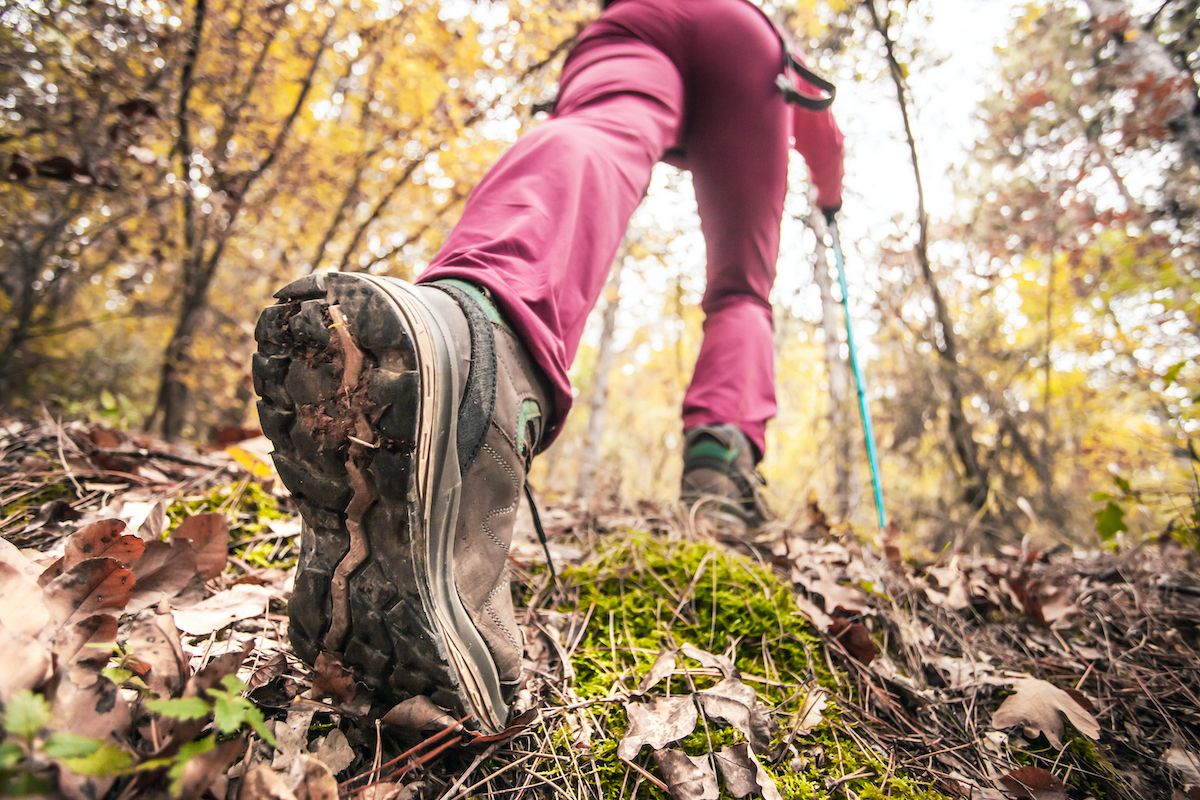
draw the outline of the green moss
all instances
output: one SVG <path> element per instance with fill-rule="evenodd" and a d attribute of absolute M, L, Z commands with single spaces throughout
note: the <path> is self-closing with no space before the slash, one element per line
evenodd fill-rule
<path fill-rule="evenodd" d="M 735 745 L 744 741 L 742 734 L 734 728 L 709 722 L 706 729 L 704 724 L 698 724 L 696 730 L 688 736 L 680 740 L 676 745 L 690 756 L 697 756 L 718 751 L 726 747 Z"/>
<path fill-rule="evenodd" d="M 779 745 L 788 733 L 790 715 L 800 712 L 809 687 L 845 692 L 854 682 L 836 680 L 827 663 L 819 636 L 796 608 L 790 587 L 762 565 L 713 545 L 669 540 L 634 531 L 610 534 L 593 560 L 564 572 L 563 583 L 578 588 L 578 599 L 558 610 L 589 615 L 585 632 L 571 659 L 576 674 L 575 693 L 585 699 L 606 698 L 621 690 L 632 691 L 661 650 L 689 643 L 714 654 L 730 653 L 746 684 L 755 689 L 762 703 L 774 709 L 781 725 L 772 745 Z M 843 786 L 868 799 L 937 800 L 943 797 L 896 772 L 884 783 L 887 766 L 875 754 L 864 752 L 838 731 L 840 712 L 831 701 L 825 712 L 826 721 L 796 745 L 802 750 L 817 747 L 824 751 L 824 760 L 811 759 L 794 772 L 785 756 L 779 766 L 764 765 L 787 800 L 823 800 L 844 796 Z M 603 737 L 593 739 L 591 753 L 575 774 L 563 767 L 579 757 L 564 724 L 551 735 L 555 755 L 534 767 L 542 776 L 564 787 L 587 776 L 589 785 L 602 787 L 605 798 L 665 798 L 662 792 L 618 760 L 615 750 L 628 725 L 620 703 L 600 703 L 590 706 Z M 740 731 L 711 721 L 673 745 L 694 757 L 744 741 Z M 704 674 L 671 678 L 670 692 L 680 694 L 708 688 L 719 679 Z M 865 769 L 871 772 L 830 792 L 825 789 L 827 780 Z M 653 758 L 644 750 L 635 761 L 648 771 L 658 774 Z M 682 664 L 699 669 L 697 663 L 685 658 Z"/>
<path fill-rule="evenodd" d="M 22 547 L 28 544 L 22 537 L 14 536 L 13 532 L 21 530 L 34 520 L 43 505 L 55 500 L 62 500 L 68 503 L 75 503 L 80 498 L 71 481 L 64 479 L 56 482 L 48 482 L 15 494 L 13 499 L 7 501 L 0 509 L 0 519 L 7 519 L 6 525 L 1 532 L 17 546 Z M 48 454 L 38 453 L 46 456 L 49 461 Z M 32 538 L 36 538 L 36 530 Z"/>
<path fill-rule="evenodd" d="M 1062 779 L 1075 794 L 1100 800 L 1114 800 L 1124 796 L 1121 791 L 1122 780 L 1116 768 L 1106 756 L 1102 745 L 1089 739 L 1068 727 L 1063 749 L 1059 752 L 1043 734 L 1029 742 L 1025 748 L 1013 748 L 1013 760 L 1021 766 L 1034 766 L 1049 770 Z"/>
<path fill-rule="evenodd" d="M 732 646 L 735 663 L 748 683 L 758 690 L 764 703 L 775 705 L 791 700 L 795 687 L 816 682 L 831 688 L 834 681 L 823 660 L 812 657 L 820 650 L 820 639 L 794 605 L 790 589 L 767 570 L 743 558 L 703 544 L 672 542 L 633 532 L 609 542 L 595 560 L 566 572 L 563 580 L 580 587 L 579 609 L 591 609 L 591 621 L 573 662 L 577 675 L 576 691 L 584 698 L 607 697 L 617 679 L 644 675 L 660 650 L 687 642 L 709 652 L 721 653 Z M 672 690 L 689 691 L 682 679 Z"/>

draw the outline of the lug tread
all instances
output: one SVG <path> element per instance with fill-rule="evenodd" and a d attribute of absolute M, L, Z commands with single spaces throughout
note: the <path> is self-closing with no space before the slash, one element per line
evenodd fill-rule
<path fill-rule="evenodd" d="M 369 555 L 364 565 L 350 575 L 350 627 L 338 656 L 387 704 L 420 694 L 451 708 L 461 707 L 458 686 L 440 636 L 424 612 L 411 555 L 408 515 L 420 388 L 412 339 L 374 286 L 346 275 L 312 275 L 286 286 L 275 295 L 280 302 L 264 311 L 254 332 L 260 347 L 251 364 L 263 430 L 274 446 L 277 471 L 302 511 L 301 554 L 289 610 L 289 636 L 296 655 L 314 664 L 332 621 L 331 580 L 350 547 L 345 511 L 353 496 L 346 467 L 351 447 L 339 338 L 331 334 L 331 305 L 337 305 L 351 323 L 350 336 L 367 357 L 364 398 L 374 407 L 378 445 L 363 459 L 380 497 L 365 513 Z"/>

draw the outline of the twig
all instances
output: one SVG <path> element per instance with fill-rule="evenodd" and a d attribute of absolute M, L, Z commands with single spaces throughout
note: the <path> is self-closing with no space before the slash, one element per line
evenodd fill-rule
<path fill-rule="evenodd" d="M 75 487 L 77 496 L 82 496 L 85 492 L 74 476 L 65 456 L 64 443 L 63 445 L 64 431 L 60 423 L 57 424 L 57 437 L 58 453 L 63 470 L 67 477 Z"/>
<path fill-rule="evenodd" d="M 834 780 L 827 783 L 825 787 L 827 793 L 832 793 L 837 787 L 854 780 L 874 775 L 874 771 L 868 768 L 862 768 L 854 772 Z"/>
<path fill-rule="evenodd" d="M 457 798 L 468 796 L 475 790 L 502 774 L 524 763 L 532 758 L 546 755 L 536 752 L 531 752 L 524 755 L 519 759 L 508 764 L 472 785 L 460 790 L 458 794 L 451 797 L 445 793 L 440 800 L 457 800 Z"/>
<path fill-rule="evenodd" d="M 380 774 L 382 770 L 412 756 L 418 751 L 453 734 L 459 734 L 459 727 L 471 718 L 470 714 L 457 721 L 456 725 L 446 727 L 382 765 L 377 769 L 348 779 L 339 785 L 339 790 L 358 781 Z"/>
<path fill-rule="evenodd" d="M 632 761 L 620 758 L 621 761 L 641 775 L 645 779 L 649 781 L 665 793 L 670 794 L 670 789 L 665 783 Z"/>

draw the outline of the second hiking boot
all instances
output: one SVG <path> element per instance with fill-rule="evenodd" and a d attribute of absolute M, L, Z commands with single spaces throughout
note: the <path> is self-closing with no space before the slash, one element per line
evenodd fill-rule
<path fill-rule="evenodd" d="M 540 372 L 517 337 L 506 327 L 485 295 L 470 285 L 453 283 L 417 287 L 392 278 L 333 272 L 301 279 L 284 288 L 258 321 L 253 373 L 263 431 L 274 444 L 277 470 L 302 512 L 301 554 L 289 614 L 289 635 L 296 654 L 312 664 L 322 651 L 335 655 L 386 702 L 421 696 L 474 718 L 467 725 L 491 734 L 504 728 L 519 682 L 523 648 L 505 572 L 512 527 L 529 462 L 542 442 L 548 393 Z"/>
<path fill-rule="evenodd" d="M 699 425 L 685 431 L 684 462 L 681 486 L 681 501 L 690 509 L 700 503 L 699 511 L 722 527 L 743 530 L 757 528 L 774 518 L 760 493 L 766 482 L 757 470 L 754 449 L 748 438 L 734 425 Z"/>

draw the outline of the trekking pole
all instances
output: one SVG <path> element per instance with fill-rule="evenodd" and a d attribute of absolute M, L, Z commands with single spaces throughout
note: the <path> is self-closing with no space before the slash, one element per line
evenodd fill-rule
<path fill-rule="evenodd" d="M 865 394 L 865 380 L 857 356 L 854 338 L 851 325 L 851 317 L 848 302 L 848 291 L 837 223 L 834 212 L 828 212 L 825 216 L 829 224 L 844 309 L 849 355 L 856 382 L 859 405 L 864 427 L 866 445 L 872 476 L 879 524 L 881 529 L 886 526 L 886 516 L 881 487 L 871 414 Z"/>

